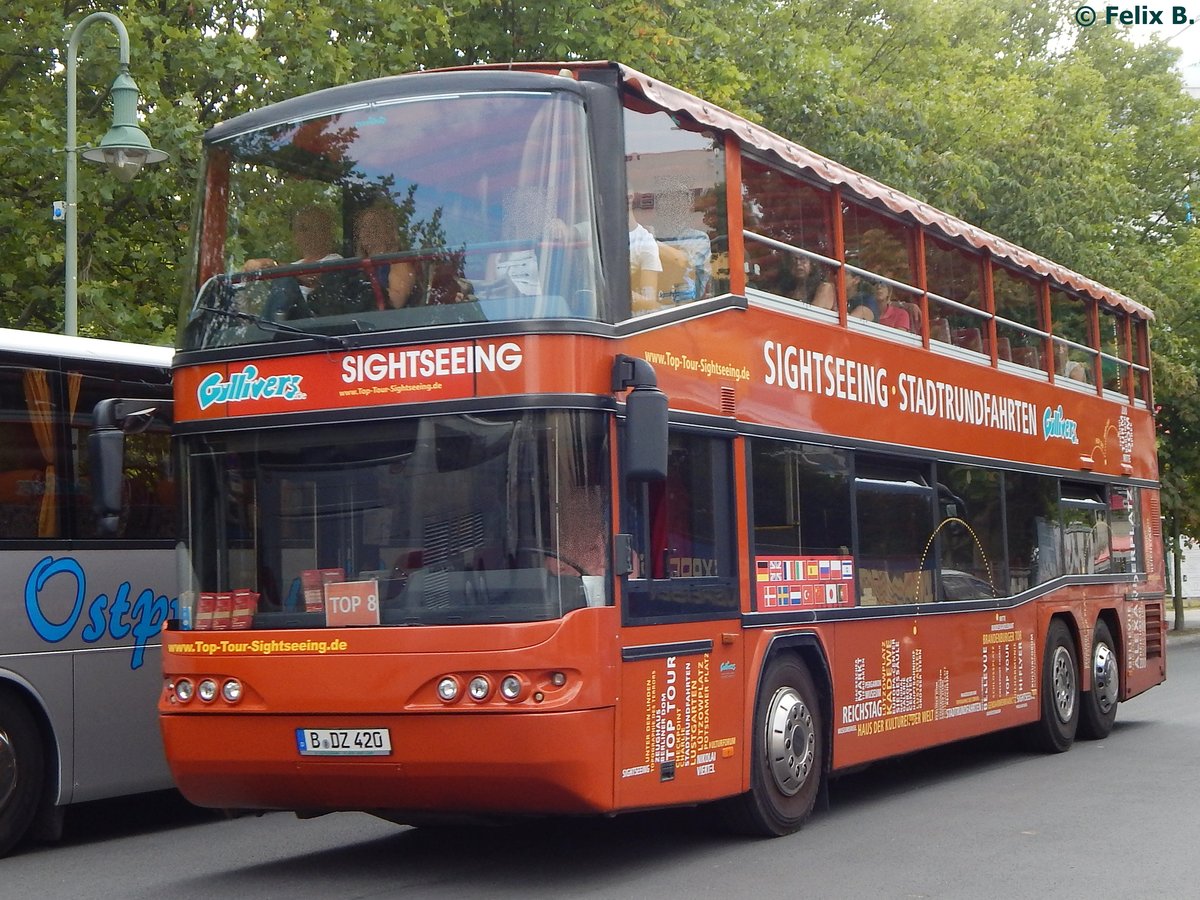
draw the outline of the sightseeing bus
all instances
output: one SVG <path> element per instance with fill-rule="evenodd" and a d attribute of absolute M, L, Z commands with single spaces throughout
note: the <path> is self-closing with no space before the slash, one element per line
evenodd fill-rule
<path fill-rule="evenodd" d="M 86 449 L 94 405 L 103 400 L 130 396 L 169 401 L 171 349 L 0 328 L 0 379 L 4 440 L 0 447 L 0 612 L 0 856 L 28 834 L 54 839 L 61 829 L 63 808 L 72 803 L 170 787 L 156 713 L 156 698 L 161 688 L 160 631 L 179 592 L 174 538 L 178 529 L 168 427 L 156 421 L 129 435 L 113 528 L 101 529 L 91 497 L 93 480 Z"/>
<path fill-rule="evenodd" d="M 163 635 L 162 733 L 171 770 L 184 795 L 199 805 L 300 811 L 362 810 L 404 824 L 454 817 L 593 813 L 710 803 L 739 830 L 777 836 L 801 826 L 827 778 L 868 762 L 1004 728 L 1053 753 L 1111 731 L 1119 704 L 1165 679 L 1163 574 L 1146 306 L 653 78 L 612 62 L 429 71 L 337 87 L 247 113 L 206 133 L 192 282 L 173 373 L 187 550 L 179 612 Z"/>

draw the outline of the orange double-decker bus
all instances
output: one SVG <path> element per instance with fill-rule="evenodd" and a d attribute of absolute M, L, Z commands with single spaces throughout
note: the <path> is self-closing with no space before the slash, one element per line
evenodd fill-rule
<path fill-rule="evenodd" d="M 182 793 L 200 805 L 306 811 L 361 810 L 403 823 L 460 815 L 604 813 L 722 801 L 730 823 L 756 833 L 786 834 L 806 819 L 826 778 L 863 763 L 996 730 L 1019 728 L 1048 752 L 1109 733 L 1120 703 L 1165 679 L 1162 561 L 1148 341 L 1149 310 L 1131 299 L 656 80 L 614 63 L 430 71 L 334 88 L 243 115 L 206 134 L 194 286 L 174 370 L 176 431 L 186 483 L 188 564 L 182 615 L 165 634 L 161 723 L 169 762 Z"/>

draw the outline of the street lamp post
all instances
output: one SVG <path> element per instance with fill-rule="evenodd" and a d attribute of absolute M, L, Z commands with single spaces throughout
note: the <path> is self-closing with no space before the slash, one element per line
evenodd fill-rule
<path fill-rule="evenodd" d="M 138 88 L 128 73 L 129 63 L 129 40 L 127 30 L 119 18 L 109 12 L 96 12 L 87 16 L 74 27 L 69 39 L 66 65 L 67 81 L 67 120 L 65 221 L 66 237 L 64 260 L 65 266 L 65 303 L 64 334 L 77 335 L 78 287 L 78 250 L 76 108 L 77 99 L 76 78 L 78 43 L 83 31 L 95 21 L 102 20 L 110 22 L 118 32 L 120 45 L 119 72 L 112 86 L 113 108 L 112 126 L 96 148 L 89 149 L 82 154 L 85 160 L 106 164 L 120 181 L 131 181 L 144 164 L 160 162 L 167 158 L 167 154 L 152 147 L 149 140 L 137 125 L 136 115 Z"/>

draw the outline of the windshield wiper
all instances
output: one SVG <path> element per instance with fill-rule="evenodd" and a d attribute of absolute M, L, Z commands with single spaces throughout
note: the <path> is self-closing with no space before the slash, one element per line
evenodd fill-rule
<path fill-rule="evenodd" d="M 264 331 L 279 333 L 292 334 L 313 338 L 331 345 L 344 349 L 348 348 L 347 342 L 339 336 L 307 331 L 297 327 L 270 320 L 254 314 L 240 311 L 204 305 L 197 305 L 193 309 L 208 312 L 243 321 L 251 322 Z"/>

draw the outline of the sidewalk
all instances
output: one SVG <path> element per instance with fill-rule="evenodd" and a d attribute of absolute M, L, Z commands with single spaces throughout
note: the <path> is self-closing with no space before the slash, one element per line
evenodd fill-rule
<path fill-rule="evenodd" d="M 1164 610 L 1167 628 L 1167 636 L 1169 645 L 1181 642 L 1192 643 L 1200 640 L 1200 597 L 1184 597 L 1183 602 L 1183 630 L 1175 630 L 1175 609 L 1174 598 L 1169 596 L 1165 600 L 1165 606 Z"/>

